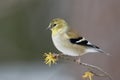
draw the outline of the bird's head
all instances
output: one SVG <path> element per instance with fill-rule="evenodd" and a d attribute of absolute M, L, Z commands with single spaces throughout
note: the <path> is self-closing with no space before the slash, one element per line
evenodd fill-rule
<path fill-rule="evenodd" d="M 52 20 L 49 25 L 48 30 L 49 28 L 52 32 L 52 34 L 63 33 L 67 31 L 68 29 L 68 24 L 67 23 L 64 19 L 56 18 Z"/>

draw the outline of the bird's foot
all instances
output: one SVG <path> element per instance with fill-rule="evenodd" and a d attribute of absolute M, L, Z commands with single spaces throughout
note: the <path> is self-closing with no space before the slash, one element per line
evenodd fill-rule
<path fill-rule="evenodd" d="M 64 54 L 61 53 L 59 54 L 54 53 L 53 55 L 54 55 L 55 58 L 56 56 L 57 60 L 59 56 L 60 57 L 64 55 Z"/>
<path fill-rule="evenodd" d="M 74 59 L 74 63 L 75 62 L 78 64 L 82 63 L 81 62 L 80 57 L 76 58 L 78 59 Z"/>
<path fill-rule="evenodd" d="M 55 53 L 53 54 L 56 59 L 59 59 L 57 58 L 61 55 Z"/>

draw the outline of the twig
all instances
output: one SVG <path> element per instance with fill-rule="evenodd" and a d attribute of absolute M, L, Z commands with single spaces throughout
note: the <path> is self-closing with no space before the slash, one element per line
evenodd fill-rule
<path fill-rule="evenodd" d="M 56 54 L 54 53 L 53 55 L 50 53 L 46 55 L 48 56 L 45 58 L 46 64 L 50 64 L 51 66 L 51 62 L 54 63 L 60 58 L 62 58 L 63 61 L 63 59 L 71 62 L 72 62 L 76 62 L 80 65 L 81 65 L 88 68 L 90 70 L 88 71 L 92 73 L 96 76 L 102 77 L 106 77 L 110 80 L 112 80 L 112 77 L 106 72 L 99 67 L 89 64 L 80 62 L 78 63 L 78 61 L 77 61 L 74 59 L 75 60 L 72 59 L 73 60 L 71 61 L 71 58 L 73 58 L 73 57 L 65 56 L 67 55 L 61 54 Z M 100 73 L 102 74 L 98 74 L 97 72 L 94 71 L 98 71 Z"/>
<path fill-rule="evenodd" d="M 79 64 L 83 66 L 88 68 L 90 71 L 91 72 L 96 76 L 103 77 L 108 77 L 109 80 L 112 80 L 112 78 L 109 74 L 99 67 L 89 64 L 81 62 Z M 66 55 L 59 55 L 58 57 L 62 58 L 69 61 L 72 60 L 70 58 L 65 56 Z M 93 71 L 95 70 L 101 72 L 101 74 L 98 74 Z M 76 62 L 74 60 L 71 61 Z M 91 69 L 92 69 L 92 70 L 91 71 Z"/>
<path fill-rule="evenodd" d="M 110 79 L 108 80 L 112 80 L 112 78 L 108 73 L 104 71 L 100 68 L 96 66 L 90 64 L 84 63 L 81 62 L 80 65 L 87 67 L 90 69 L 90 68 L 94 70 L 100 71 L 100 72 L 104 74 L 96 74 L 95 72 L 91 71 L 91 72 L 97 76 L 104 77 L 108 77 Z"/>

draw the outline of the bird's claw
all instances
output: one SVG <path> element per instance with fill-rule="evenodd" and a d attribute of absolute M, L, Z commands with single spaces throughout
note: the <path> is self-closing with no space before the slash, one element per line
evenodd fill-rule
<path fill-rule="evenodd" d="M 78 59 L 74 59 L 74 63 L 75 62 L 78 64 L 82 63 L 81 62 L 80 58 L 76 58 Z"/>

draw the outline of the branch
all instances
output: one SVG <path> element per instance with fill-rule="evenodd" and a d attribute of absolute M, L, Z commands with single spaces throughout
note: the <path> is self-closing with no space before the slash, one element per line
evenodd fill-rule
<path fill-rule="evenodd" d="M 105 71 L 98 67 L 90 64 L 91 64 L 83 63 L 81 61 L 79 61 L 79 59 L 78 59 L 78 62 L 75 59 L 74 60 L 70 58 L 73 58 L 74 57 L 67 56 L 62 54 L 55 54 L 55 53 L 51 53 L 50 51 L 48 54 L 46 53 L 44 55 L 45 56 L 45 63 L 48 64 L 49 66 L 51 66 L 51 64 L 55 64 L 57 60 L 58 61 L 58 59 L 62 58 L 62 60 L 64 59 L 64 60 L 70 61 L 70 62 L 77 62 L 78 64 L 88 68 L 89 69 L 89 72 L 87 72 L 87 74 L 84 77 L 89 77 L 90 80 L 91 80 L 92 76 L 94 75 L 99 77 L 108 77 L 109 78 L 109 80 L 112 80 L 112 77 L 106 72 Z M 95 71 L 97 71 L 100 72 L 101 74 L 96 73 Z M 73 60 L 71 61 L 71 60 Z M 79 63 L 78 62 L 79 62 Z"/>
<path fill-rule="evenodd" d="M 112 77 L 106 72 L 101 69 L 102 68 L 89 64 L 80 62 L 82 63 L 79 64 L 90 69 L 96 70 L 101 72 L 102 73 L 104 74 L 96 74 L 95 72 L 91 71 L 91 72 L 97 76 L 102 77 L 108 77 L 110 79 L 108 80 L 112 80 Z"/>

